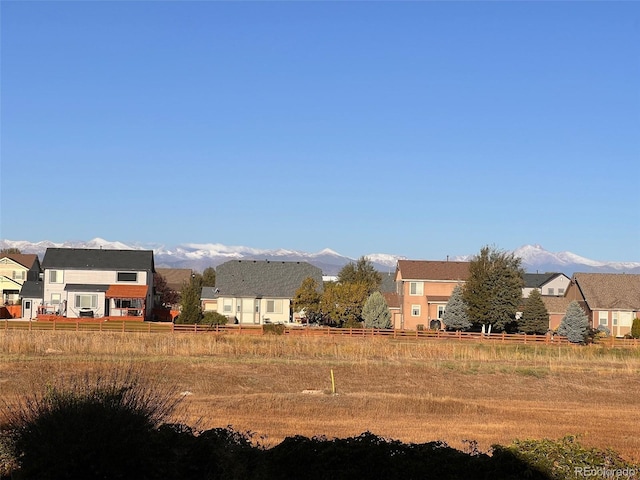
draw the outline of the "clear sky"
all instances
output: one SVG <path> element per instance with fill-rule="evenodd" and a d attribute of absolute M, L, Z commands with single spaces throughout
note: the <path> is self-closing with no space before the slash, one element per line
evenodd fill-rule
<path fill-rule="evenodd" d="M 549 251 L 569 251 L 600 261 L 640 261 L 640 2 L 132 2 L 21 2 L 1 1 L 1 238 L 13 240 L 87 240 L 98 237 L 130 243 L 208 243 L 317 251 L 327 247 L 352 257 L 370 253 L 387 253 L 425 259 L 477 253 L 484 244 L 510 250 L 525 244 L 539 244 Z"/>

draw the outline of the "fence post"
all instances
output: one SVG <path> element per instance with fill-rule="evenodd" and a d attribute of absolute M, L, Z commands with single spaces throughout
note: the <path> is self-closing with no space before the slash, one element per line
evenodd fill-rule
<path fill-rule="evenodd" d="M 505 333 L 503 330 L 501 337 L 502 343 L 505 343 L 506 338 Z"/>

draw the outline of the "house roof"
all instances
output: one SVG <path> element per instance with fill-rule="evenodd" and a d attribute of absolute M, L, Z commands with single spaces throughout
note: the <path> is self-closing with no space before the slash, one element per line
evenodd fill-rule
<path fill-rule="evenodd" d="M 149 250 L 120 250 L 98 249 L 54 248 L 48 248 L 44 256 L 42 263 L 43 269 L 54 269 L 103 270 L 146 271 L 154 271 L 153 251 Z"/>
<path fill-rule="evenodd" d="M 156 268 L 156 273 L 160 274 L 164 278 L 166 282 L 168 287 L 172 290 L 179 292 L 182 290 L 183 284 L 190 282 L 193 273 L 192 269 L 164 268 Z"/>
<path fill-rule="evenodd" d="M 312 277 L 318 285 L 322 285 L 322 270 L 306 262 L 287 262 L 243 260 L 232 260 L 219 265 L 216 269 L 216 285 L 222 297 L 239 297 L 243 296 L 252 297 L 268 297 L 293 298 L 296 291 L 307 277 Z"/>
<path fill-rule="evenodd" d="M 565 314 L 568 306 L 571 301 L 571 299 L 567 297 L 545 296 L 540 296 L 549 314 Z"/>
<path fill-rule="evenodd" d="M 119 284 L 117 285 L 110 285 L 106 292 L 105 296 L 108 298 L 145 298 L 147 294 L 148 290 L 148 285 L 127 285 Z"/>
<path fill-rule="evenodd" d="M 217 299 L 219 296 L 219 292 L 217 287 L 202 287 L 201 292 L 201 300 L 213 299 Z"/>
<path fill-rule="evenodd" d="M 620 274 L 598 273 L 575 273 L 571 281 L 576 283 L 584 298 L 590 310 L 613 310 L 617 309 L 626 310 L 640 310 L 640 274 Z"/>
<path fill-rule="evenodd" d="M 546 273 L 524 273 L 523 277 L 525 285 L 524 284 L 525 288 L 539 288 L 541 287 L 555 278 L 565 274 L 557 272 L 548 272 Z"/>
<path fill-rule="evenodd" d="M 399 309 L 400 307 L 400 297 L 397 293 L 393 292 L 382 292 L 382 294 L 387 304 L 388 308 L 393 309 Z"/>
<path fill-rule="evenodd" d="M 470 262 L 446 261 L 401 260 L 398 260 L 398 266 L 397 268 L 400 273 L 403 280 L 429 280 L 452 281 L 466 281 L 470 276 L 469 268 Z"/>
<path fill-rule="evenodd" d="M 26 281 L 22 286 L 20 293 L 20 298 L 35 298 L 42 299 L 44 295 L 44 283 L 39 281 Z"/>
<path fill-rule="evenodd" d="M 8 258 L 23 266 L 28 269 L 31 269 L 39 266 L 39 260 L 37 254 L 2 254 L 0 258 Z"/>
<path fill-rule="evenodd" d="M 106 292 L 110 285 L 100 284 L 66 284 L 64 290 L 74 292 Z"/>

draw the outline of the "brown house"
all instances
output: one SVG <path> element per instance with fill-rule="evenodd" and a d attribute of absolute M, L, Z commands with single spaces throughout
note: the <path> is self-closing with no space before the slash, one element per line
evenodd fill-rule
<path fill-rule="evenodd" d="M 407 329 L 441 329 L 445 326 L 441 320 L 446 306 L 455 286 L 464 283 L 469 277 L 469 262 L 406 260 L 398 260 L 395 279 L 396 281 L 400 307 L 399 324 L 394 324 L 394 328 Z"/>
<path fill-rule="evenodd" d="M 613 336 L 623 336 L 630 332 L 633 319 L 640 316 L 640 274 L 580 273 L 574 273 L 565 296 L 569 301 L 577 300 L 589 316 L 593 329 L 602 326 L 607 327 Z"/>

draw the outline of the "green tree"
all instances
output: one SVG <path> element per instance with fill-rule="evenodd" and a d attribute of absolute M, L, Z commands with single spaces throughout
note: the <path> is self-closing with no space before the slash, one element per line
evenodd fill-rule
<path fill-rule="evenodd" d="M 315 279 L 310 276 L 303 281 L 301 285 L 296 291 L 293 300 L 293 309 L 297 312 L 304 311 L 304 316 L 307 322 L 314 323 L 321 321 L 320 302 L 322 295 L 319 291 L 319 286 Z"/>
<path fill-rule="evenodd" d="M 471 321 L 476 325 L 490 323 L 494 331 L 511 330 L 515 325 L 515 316 L 522 297 L 523 279 L 524 272 L 521 266 L 521 259 L 494 247 L 484 246 L 479 254 L 470 261 L 470 275 L 463 290 L 463 298 L 468 308 L 468 313 Z"/>
<path fill-rule="evenodd" d="M 205 268 L 202 274 L 202 285 L 200 286 L 207 287 L 213 287 L 215 286 L 216 278 L 216 272 L 214 268 L 212 267 L 209 267 Z"/>
<path fill-rule="evenodd" d="M 631 336 L 634 338 L 640 338 L 640 318 L 635 317 L 632 323 L 631 332 Z"/>
<path fill-rule="evenodd" d="M 545 334 L 549 329 L 549 314 L 543 301 L 539 290 L 533 289 L 526 300 L 524 306 L 522 316 L 518 322 L 519 330 L 527 334 Z"/>
<path fill-rule="evenodd" d="M 368 293 L 368 295 L 379 289 L 382 282 L 382 277 L 380 273 L 376 271 L 373 265 L 366 257 L 362 256 L 355 263 L 351 262 L 343 267 L 338 274 L 338 283 L 361 283 L 365 285 Z"/>
<path fill-rule="evenodd" d="M 456 285 L 447 304 L 443 315 L 442 320 L 446 327 L 457 331 L 462 330 L 468 330 L 472 325 L 469 319 L 467 311 L 467 306 L 463 298 L 463 289 L 460 285 Z"/>
<path fill-rule="evenodd" d="M 365 300 L 368 296 L 368 292 L 365 284 L 361 283 L 335 283 L 331 282 L 326 284 L 322 296 L 320 303 L 320 308 L 326 323 L 333 326 L 346 327 L 360 327 L 362 308 Z"/>
<path fill-rule="evenodd" d="M 391 327 L 391 315 L 387 303 L 383 296 L 378 290 L 370 294 L 365 302 L 362 311 L 362 317 L 366 328 L 372 328 L 387 329 Z"/>
<path fill-rule="evenodd" d="M 568 305 L 566 313 L 559 326 L 557 332 L 559 335 L 566 336 L 569 341 L 573 343 L 585 343 L 587 337 L 589 332 L 589 320 L 587 315 L 577 301 L 573 301 Z"/>
<path fill-rule="evenodd" d="M 181 292 L 181 308 L 177 323 L 190 324 L 200 323 L 202 318 L 201 303 L 201 299 L 202 278 L 199 274 L 194 274 L 189 282 L 184 282 Z"/>

